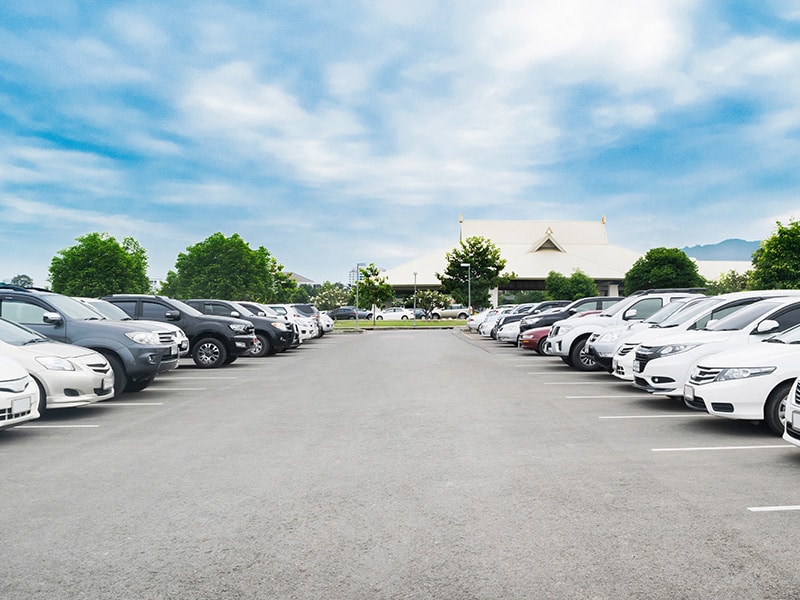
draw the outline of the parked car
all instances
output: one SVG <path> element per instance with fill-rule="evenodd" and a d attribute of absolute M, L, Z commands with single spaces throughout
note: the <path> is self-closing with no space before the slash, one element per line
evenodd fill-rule
<path fill-rule="evenodd" d="M 400 307 L 389 307 L 376 313 L 375 319 L 380 321 L 414 320 L 414 314 L 413 310 Z"/>
<path fill-rule="evenodd" d="M 196 366 L 203 368 L 215 368 L 234 362 L 238 357 L 248 353 L 256 341 L 254 326 L 249 321 L 231 317 L 205 315 L 192 307 L 180 301 L 160 295 L 134 294 L 116 294 L 102 298 L 123 309 L 132 318 L 173 323 L 182 329 L 189 339 L 190 345 L 190 354 Z"/>
<path fill-rule="evenodd" d="M 32 376 L 39 391 L 38 409 L 41 416 L 48 409 L 78 407 L 114 397 L 114 374 L 110 364 L 102 354 L 81 346 L 56 342 L 22 325 L 0 318 L 0 356 L 13 359 L 23 366 Z"/>
<path fill-rule="evenodd" d="M 302 303 L 292 303 L 290 305 L 293 311 L 302 316 L 310 319 L 314 321 L 316 326 L 316 337 L 322 337 L 325 333 L 320 321 L 320 312 L 314 304 Z"/>
<path fill-rule="evenodd" d="M 302 340 L 306 340 L 319 337 L 318 329 L 319 325 L 315 320 L 304 315 L 298 311 L 290 304 L 267 304 L 268 307 L 277 313 L 285 316 L 298 326 L 299 335 Z"/>
<path fill-rule="evenodd" d="M 321 327 L 324 333 L 328 333 L 334 330 L 334 321 L 328 314 L 324 312 L 320 312 L 319 319 Z"/>
<path fill-rule="evenodd" d="M 546 314 L 551 310 L 562 309 L 571 302 L 564 300 L 557 301 L 549 301 L 520 305 L 513 310 L 500 317 L 495 324 L 494 329 L 493 337 L 497 337 L 497 333 L 500 328 L 509 323 L 522 320 L 527 317 Z"/>
<path fill-rule="evenodd" d="M 89 348 L 102 354 L 110 364 L 114 374 L 115 397 L 125 392 L 139 391 L 147 387 L 155 378 L 157 374 L 175 368 L 179 359 L 178 348 L 171 332 L 164 330 L 154 330 L 152 326 L 131 322 L 102 320 L 94 310 L 70 297 L 44 290 L 2 284 L 0 288 L 0 316 L 34 330 L 54 340 Z"/>
<path fill-rule="evenodd" d="M 785 429 L 783 435 L 784 440 L 796 446 L 800 447 L 800 377 L 792 385 L 787 396 L 787 402 L 785 412 Z"/>
<path fill-rule="evenodd" d="M 717 352 L 737 346 L 741 347 L 764 339 L 800 323 L 800 297 L 763 299 L 739 310 L 718 321 L 708 323 L 705 328 L 662 337 L 651 343 L 642 344 L 637 347 L 633 367 L 635 387 L 656 394 L 684 400 L 684 385 L 688 378 L 692 365 L 701 359 Z"/>
<path fill-rule="evenodd" d="M 520 340 L 519 321 L 512 321 L 501 326 L 496 333 L 496 340 L 499 342 L 518 345 Z"/>
<path fill-rule="evenodd" d="M 520 345 L 522 348 L 531 349 L 542 355 L 547 355 L 548 340 L 548 336 L 551 329 L 551 325 L 545 325 L 540 327 L 536 327 L 523 331 L 520 335 Z M 583 310 L 585 311 L 575 313 L 567 318 L 574 319 L 586 317 L 595 314 L 599 314 L 601 310 Z"/>
<path fill-rule="evenodd" d="M 97 298 L 74 297 L 74 299 L 85 304 L 96 311 L 103 317 L 109 320 L 116 321 L 127 321 L 131 322 L 135 320 L 118 307 L 108 301 Z M 157 330 L 167 330 L 172 332 L 174 336 L 174 342 L 178 345 L 178 349 L 180 357 L 186 356 L 189 351 L 189 342 L 188 338 L 181 328 L 169 323 L 155 321 L 139 320 L 139 324 L 150 326 Z"/>
<path fill-rule="evenodd" d="M 574 301 L 561 308 L 544 311 L 531 315 L 527 315 L 521 319 L 520 328 L 523 332 L 527 329 L 535 327 L 540 327 L 553 325 L 557 321 L 565 319 L 577 314 L 585 312 L 592 312 L 597 313 L 609 308 L 624 298 L 620 296 L 598 296 L 582 298 Z"/>
<path fill-rule="evenodd" d="M 782 436 L 785 429 L 785 419 L 788 396 L 794 382 L 800 374 L 800 327 L 796 326 L 770 337 L 760 343 L 714 353 L 699 360 L 690 371 L 688 381 L 684 386 L 684 400 L 688 406 L 723 418 L 753 421 L 763 421 L 774 434 Z"/>
<path fill-rule="evenodd" d="M 446 308 L 442 307 L 438 307 L 431 310 L 431 319 L 438 320 L 443 318 L 462 319 L 467 319 L 470 313 L 469 309 L 470 308 L 462 304 L 452 304 Z"/>
<path fill-rule="evenodd" d="M 511 306 L 495 309 L 494 313 L 489 313 L 478 327 L 479 334 L 483 337 L 491 337 L 491 333 L 497 320 L 503 315 L 511 311 L 514 308 Z"/>
<path fill-rule="evenodd" d="M 241 301 L 236 301 L 254 314 L 278 320 L 284 323 L 285 326 L 293 332 L 291 348 L 295 348 L 300 346 L 303 340 L 298 326 L 287 314 L 280 314 L 265 304 L 249 301 Z"/>
<path fill-rule="evenodd" d="M 256 341 L 246 355 L 258 357 L 275 354 L 286 350 L 291 347 L 294 333 L 282 320 L 258 315 L 240 303 L 232 301 L 209 299 L 187 299 L 185 303 L 206 315 L 240 318 L 253 324 Z"/>
<path fill-rule="evenodd" d="M 372 318 L 372 312 L 364 309 L 357 309 L 353 306 L 342 306 L 327 312 L 334 320 L 354 320 L 357 318 L 366 320 Z"/>
<path fill-rule="evenodd" d="M 600 370 L 600 366 L 596 364 L 592 356 L 585 349 L 586 342 L 593 333 L 628 322 L 645 319 L 653 314 L 665 304 L 677 298 L 699 293 L 697 289 L 660 289 L 656 290 L 645 290 L 635 293 L 600 313 L 583 319 L 558 321 L 552 326 L 548 342 L 548 354 L 558 356 L 568 365 L 582 371 Z"/>
<path fill-rule="evenodd" d="M 0 356 L 0 430 L 9 428 L 24 422 L 36 419 L 40 416 L 38 409 L 39 397 L 39 390 L 35 382 L 26 369 L 17 362 L 12 359 Z"/>

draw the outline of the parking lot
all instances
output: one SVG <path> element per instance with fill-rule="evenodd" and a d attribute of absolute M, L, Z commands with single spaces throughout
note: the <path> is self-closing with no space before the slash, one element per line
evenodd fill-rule
<path fill-rule="evenodd" d="M 141 392 L 83 408 L 53 411 L 45 418 L 0 433 L 3 473 L 0 497 L 4 554 L 0 598 L 501 598 L 790 598 L 799 584 L 794 537 L 800 521 L 800 452 L 759 426 L 702 415 L 672 401 L 642 393 L 606 374 L 571 370 L 557 358 L 544 357 L 458 330 L 380 331 L 331 335 L 279 356 L 242 359 L 222 370 L 198 370 L 188 360 Z"/>

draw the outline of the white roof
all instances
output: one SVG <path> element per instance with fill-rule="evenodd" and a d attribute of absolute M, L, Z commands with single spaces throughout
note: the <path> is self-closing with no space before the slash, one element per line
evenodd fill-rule
<path fill-rule="evenodd" d="M 515 273 L 518 279 L 544 280 L 552 270 L 568 277 L 577 270 L 596 280 L 624 280 L 625 274 L 642 255 L 637 252 L 609 244 L 604 220 L 595 222 L 579 221 L 522 221 L 462 220 L 461 225 L 461 240 L 477 236 L 486 238 L 499 248 L 501 257 L 506 260 L 505 273 Z M 443 273 L 446 268 L 445 254 L 458 246 L 456 242 L 452 247 L 439 249 L 382 273 L 393 286 L 412 286 L 416 280 L 417 285 L 425 287 L 441 285 L 435 273 Z M 753 267 L 746 261 L 697 261 L 699 273 L 708 279 L 715 280 L 732 270 L 742 273 Z"/>

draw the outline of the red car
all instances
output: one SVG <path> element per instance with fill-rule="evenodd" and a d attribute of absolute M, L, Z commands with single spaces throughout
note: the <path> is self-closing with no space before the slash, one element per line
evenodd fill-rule
<path fill-rule="evenodd" d="M 544 344 L 546 343 L 548 334 L 552 326 L 548 325 L 541 327 L 537 327 L 524 331 L 521 335 L 521 339 L 520 346 L 523 348 L 536 351 L 539 354 L 544 355 Z"/>

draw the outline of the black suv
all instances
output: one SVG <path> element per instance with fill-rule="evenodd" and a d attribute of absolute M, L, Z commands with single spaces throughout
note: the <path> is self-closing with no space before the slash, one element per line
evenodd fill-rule
<path fill-rule="evenodd" d="M 255 345 L 251 348 L 250 355 L 259 357 L 285 351 L 292 346 L 294 332 L 282 320 L 256 314 L 241 304 L 233 301 L 210 299 L 190 299 L 183 302 L 207 315 L 212 315 L 232 317 L 238 317 L 249 321 L 254 325 L 256 341 Z"/>
<path fill-rule="evenodd" d="M 173 323 L 183 329 L 189 339 L 190 345 L 190 353 L 196 365 L 201 368 L 214 368 L 234 362 L 238 357 L 248 353 L 255 343 L 255 332 L 253 324 L 246 320 L 229 317 L 205 315 L 196 309 L 180 301 L 163 296 L 136 294 L 116 294 L 102 298 L 120 307 L 134 319 L 143 319 Z"/>
<path fill-rule="evenodd" d="M 0 284 L 0 317 L 26 326 L 52 339 L 89 348 L 104 355 L 113 369 L 115 397 L 124 391 L 133 392 L 142 390 L 150 384 L 157 374 L 178 367 L 178 349 L 173 332 L 168 330 L 156 330 L 150 325 L 105 320 L 90 308 L 67 296 L 37 288 L 29 288 Z"/>
<path fill-rule="evenodd" d="M 620 296 L 598 296 L 578 299 L 566 305 L 561 310 L 544 312 L 524 316 L 520 322 L 520 333 L 532 328 L 537 327 L 549 326 L 560 320 L 565 319 L 577 313 L 589 311 L 603 311 L 624 298 Z"/>

